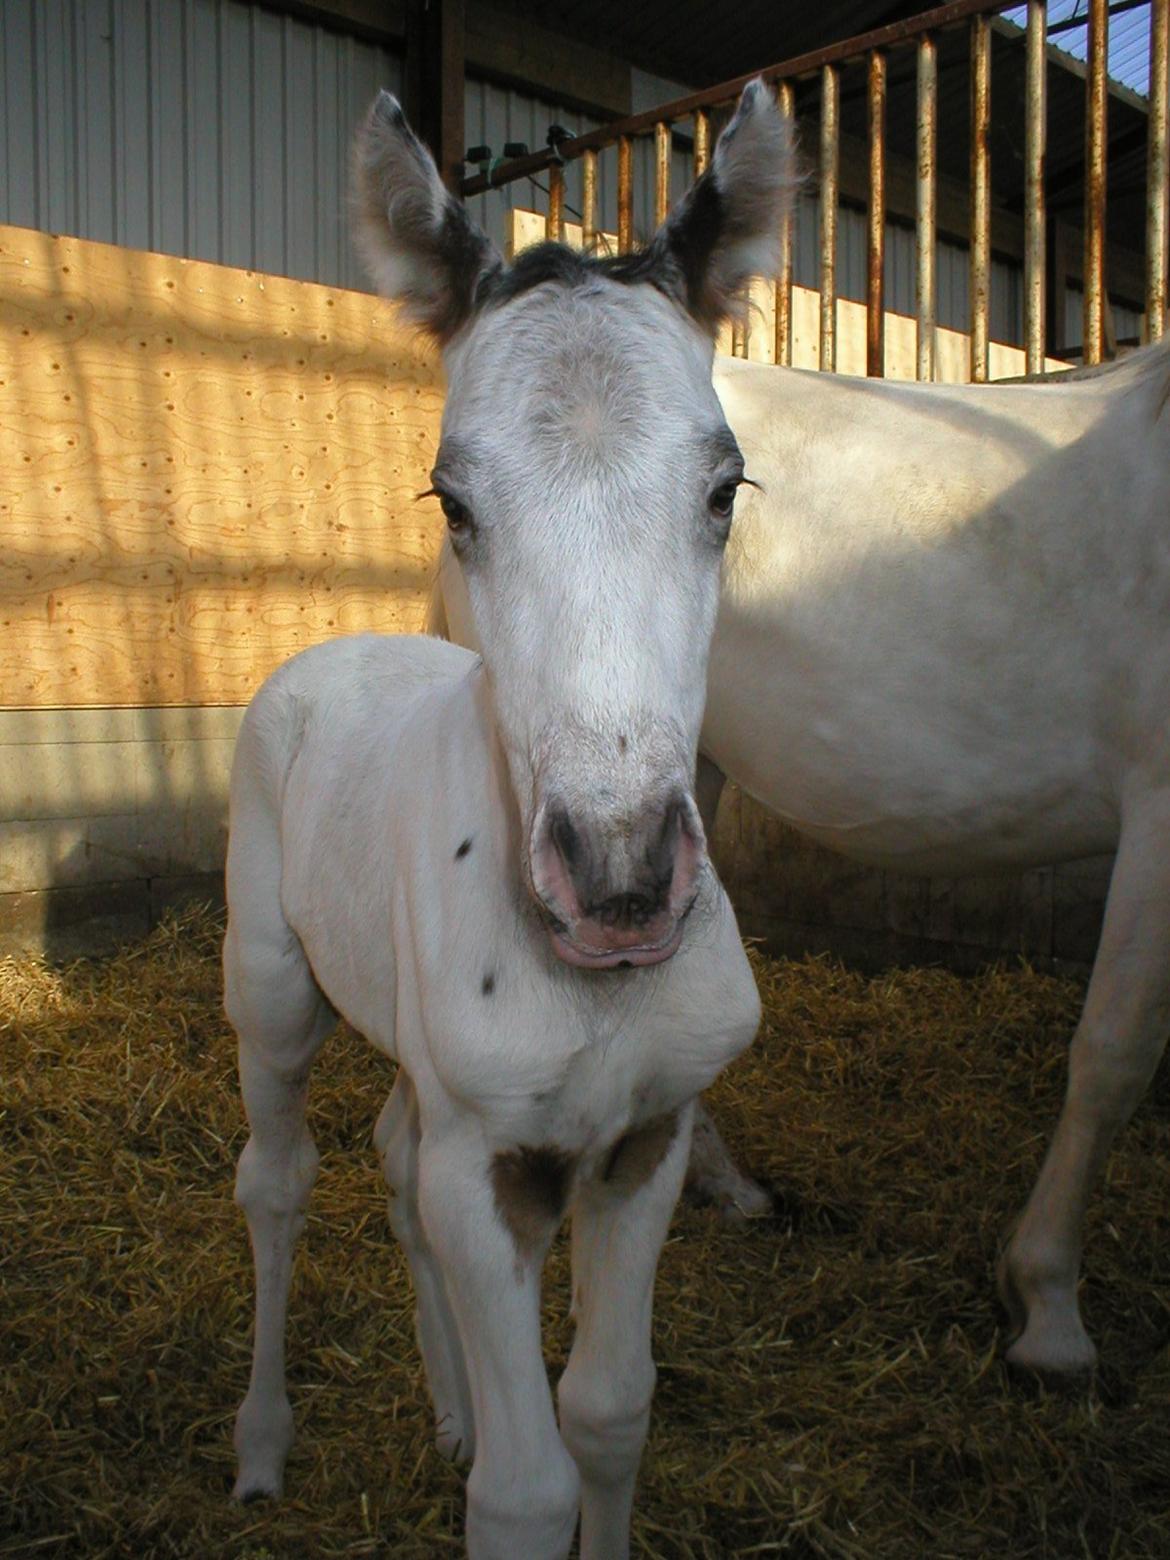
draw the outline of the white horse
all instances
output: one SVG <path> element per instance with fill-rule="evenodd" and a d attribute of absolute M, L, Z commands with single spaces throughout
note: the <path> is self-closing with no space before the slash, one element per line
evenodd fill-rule
<path fill-rule="evenodd" d="M 1083 1376 L 1096 1362 L 1076 1301 L 1085 1204 L 1111 1142 L 1146 1090 L 1170 1031 L 1170 342 L 1097 371 L 1080 371 L 1054 383 L 951 387 L 871 381 L 717 359 L 714 385 L 758 488 L 742 496 L 726 558 L 701 742 L 699 797 L 709 831 L 724 774 L 804 834 L 857 859 L 902 871 L 952 875 L 1017 869 L 1116 851 L 1104 928 L 1084 1011 L 1072 1043 L 1066 1101 L 1038 1181 L 1000 1264 L 1000 1289 L 1013 1325 L 1008 1361 L 1053 1377 Z M 444 610 L 453 638 L 474 642 L 462 581 L 447 554 L 440 573 Z M 694 1171 L 740 1198 L 714 1130 L 699 1112 L 694 1140 L 705 1156 Z M 631 330 L 649 306 L 650 289 L 632 290 L 624 299 Z"/>
<path fill-rule="evenodd" d="M 655 1266 L 688 1159 L 693 1099 L 754 1036 L 760 1005 L 731 910 L 709 864 L 692 789 L 721 559 L 744 466 L 711 385 L 712 333 L 770 251 L 790 186 L 790 140 L 765 87 L 754 85 L 719 143 L 710 172 L 666 226 L 653 253 L 603 268 L 552 254 L 507 271 L 450 196 L 389 95 L 378 98 L 358 142 L 354 169 L 365 253 L 379 281 L 443 347 L 449 391 L 433 478 L 466 579 L 484 656 L 430 639 L 345 639 L 298 655 L 266 682 L 245 715 L 232 774 L 225 981 L 251 1135 L 240 1160 L 236 1194 L 248 1218 L 257 1275 L 254 1369 L 236 1424 L 239 1499 L 279 1494 L 292 1434 L 283 1342 L 292 1257 L 318 1160 L 304 1117 L 309 1068 L 338 1012 L 401 1067 L 374 1134 L 417 1291 L 419 1335 L 444 1452 L 469 1456 L 467 1547 L 476 1560 L 565 1557 L 581 1510 L 581 1556 L 607 1560 L 627 1554 L 629 1517 L 654 1380 L 649 1331 Z M 559 1390 L 559 1432 L 540 1351 L 539 1270 L 565 1210 L 572 1210 L 576 1339 Z"/>

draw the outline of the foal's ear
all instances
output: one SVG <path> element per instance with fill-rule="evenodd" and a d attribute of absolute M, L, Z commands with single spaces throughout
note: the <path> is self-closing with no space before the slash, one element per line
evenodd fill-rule
<path fill-rule="evenodd" d="M 445 345 L 473 313 L 479 284 L 502 266 L 502 260 L 486 235 L 474 224 L 461 204 L 444 188 L 431 155 L 409 127 L 398 101 L 384 90 L 379 93 L 357 135 L 352 160 L 352 196 L 356 246 L 370 276 L 381 292 L 402 304 L 408 318 L 433 336 L 440 345 Z"/>
<path fill-rule="evenodd" d="M 758 76 L 744 88 L 734 115 L 719 138 L 710 167 L 685 196 L 656 235 L 644 259 L 657 284 L 673 293 L 698 322 L 714 335 L 726 318 L 742 313 L 745 303 L 743 290 L 750 277 L 774 275 L 778 265 L 781 220 L 790 209 L 799 180 L 791 121 L 781 113 L 771 90 Z"/>

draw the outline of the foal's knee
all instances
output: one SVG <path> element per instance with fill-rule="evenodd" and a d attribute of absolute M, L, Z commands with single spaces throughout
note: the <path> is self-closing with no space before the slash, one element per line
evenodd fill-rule
<path fill-rule="evenodd" d="M 235 1179 L 235 1201 L 250 1218 L 262 1217 L 299 1219 L 303 1216 L 317 1175 L 319 1155 L 310 1133 L 303 1127 L 297 1137 L 278 1154 L 261 1144 L 255 1135 L 250 1137 L 240 1156 Z"/>
<path fill-rule="evenodd" d="M 633 1373 L 624 1379 L 606 1379 L 597 1373 L 567 1368 L 558 1388 L 561 1430 L 566 1444 L 583 1476 L 594 1484 L 619 1484 L 637 1469 L 647 1432 L 657 1371 L 650 1362 L 644 1372 Z"/>

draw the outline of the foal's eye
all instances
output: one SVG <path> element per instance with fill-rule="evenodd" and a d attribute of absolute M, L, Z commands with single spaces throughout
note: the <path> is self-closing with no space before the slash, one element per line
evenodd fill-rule
<path fill-rule="evenodd" d="M 456 535 L 463 534 L 471 529 L 471 516 L 469 510 L 456 499 L 447 494 L 439 494 L 439 500 L 441 509 L 446 519 L 449 530 Z"/>
<path fill-rule="evenodd" d="M 722 484 L 712 492 L 709 502 L 711 510 L 716 516 L 722 519 L 729 519 L 732 515 L 737 488 L 739 484 L 735 481 L 729 481 Z"/>

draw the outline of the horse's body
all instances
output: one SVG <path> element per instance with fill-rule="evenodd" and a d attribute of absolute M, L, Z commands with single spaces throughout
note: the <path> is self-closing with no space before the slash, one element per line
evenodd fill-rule
<path fill-rule="evenodd" d="M 761 492 L 744 494 L 726 559 L 702 740 L 704 752 L 749 792 L 810 836 L 845 854 L 904 871 L 953 874 L 1030 866 L 1115 850 L 1126 796 L 1170 783 L 1170 419 L 1162 410 L 1170 383 L 1170 344 L 1068 385 L 922 386 L 786 371 L 720 359 L 716 387 Z"/>
<path fill-rule="evenodd" d="M 860 380 L 717 359 L 714 384 L 759 490 L 743 494 L 725 559 L 701 748 L 714 766 L 799 830 L 847 856 L 907 872 L 962 874 L 1019 868 L 1118 851 L 1102 939 L 1084 1014 L 1072 1046 L 1067 1103 L 1042 1174 L 1001 1265 L 1001 1290 L 1016 1323 L 1009 1359 L 1054 1376 L 1082 1373 L 1096 1358 L 1075 1301 L 1084 1203 L 1111 1140 L 1141 1098 L 1170 1031 L 1170 411 L 1170 342 L 1063 383 L 949 387 Z M 440 582 L 451 633 L 466 642 L 474 635 L 460 581 L 445 558 Z M 706 1129 L 700 1178 L 736 1187 Z M 704 818 L 709 831 L 720 783 L 707 785 Z"/>

